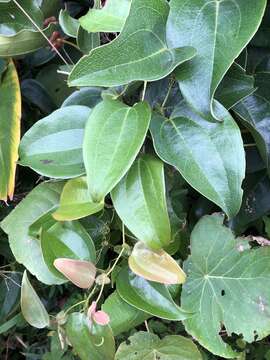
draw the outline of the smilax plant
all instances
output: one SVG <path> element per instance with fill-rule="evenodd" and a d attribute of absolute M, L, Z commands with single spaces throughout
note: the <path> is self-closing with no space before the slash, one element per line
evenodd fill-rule
<path fill-rule="evenodd" d="M 0 0 L 0 260 L 0 356 L 4 359 L 25 359 L 139 360 L 270 359 L 270 178 L 270 42 L 269 38 L 270 8 L 266 0 L 87 0 L 69 1 L 47 0 Z"/>

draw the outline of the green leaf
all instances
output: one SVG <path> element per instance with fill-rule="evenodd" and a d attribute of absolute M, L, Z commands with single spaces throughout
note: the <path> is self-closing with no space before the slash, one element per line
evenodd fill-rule
<path fill-rule="evenodd" d="M 46 182 L 41 184 L 32 190 L 16 207 L 1 223 L 1 227 L 9 236 L 9 244 L 17 262 L 21 263 L 34 275 L 41 281 L 46 284 L 59 284 L 63 282 L 60 278 L 56 277 L 50 272 L 43 259 L 40 242 L 39 238 L 29 235 L 29 227 L 39 219 L 43 215 L 53 210 L 58 204 L 61 192 L 64 184 L 63 182 L 53 183 Z"/>
<path fill-rule="evenodd" d="M 69 86 L 112 86 L 123 85 L 136 80 L 141 80 L 154 81 L 163 78 L 173 71 L 173 69 L 181 63 L 190 59 L 195 55 L 195 49 L 188 47 L 173 49 L 169 49 L 166 44 L 165 33 L 166 22 L 169 10 L 169 6 L 166 0 L 133 0 L 131 6 L 130 12 L 123 29 L 121 33 L 115 40 L 108 44 L 93 50 L 89 55 L 82 58 L 73 69 L 69 77 Z"/>
<path fill-rule="evenodd" d="M 199 192 L 222 208 L 229 217 L 235 216 L 238 212 L 240 208 L 242 199 L 242 193 L 241 184 L 245 175 L 245 157 L 242 138 L 238 127 L 231 116 L 218 102 L 216 107 L 218 116 L 224 120 L 222 122 L 214 123 L 209 122 L 193 112 L 182 102 L 169 120 L 157 114 L 153 116 L 150 127 L 154 142 L 154 146 L 156 151 L 162 160 L 177 168 L 186 181 Z"/>
<path fill-rule="evenodd" d="M 2 334 L 9 331 L 12 328 L 16 326 L 17 327 L 24 323 L 24 319 L 21 313 L 19 313 L 17 314 L 9 320 L 4 323 L 5 324 L 0 325 L 0 334 Z"/>
<path fill-rule="evenodd" d="M 151 116 L 150 107 L 146 102 L 142 102 L 130 107 L 118 101 L 108 100 L 104 100 L 94 108 L 87 122 L 85 131 L 83 147 L 83 155 L 87 176 L 89 192 L 94 202 L 101 202 L 103 199 L 113 188 L 126 173 L 135 159 L 144 141 L 149 125 Z"/>
<path fill-rule="evenodd" d="M 61 195 L 59 208 L 53 214 L 54 218 L 59 221 L 67 221 L 79 219 L 93 214 L 98 212 L 102 210 L 104 206 L 104 201 L 97 203 L 91 202 L 90 196 L 89 196 L 87 184 L 86 177 L 79 177 L 81 178 L 72 179 L 67 182 L 64 187 Z"/>
<path fill-rule="evenodd" d="M 202 360 L 202 357 L 197 347 L 191 340 L 181 336 L 173 335 L 167 336 L 161 340 L 157 335 L 150 333 L 141 331 L 128 338 L 128 342 L 123 342 L 119 347 L 115 356 L 115 360 L 154 360 L 158 359 L 161 360 Z"/>
<path fill-rule="evenodd" d="M 113 32 L 120 32 L 124 26 L 125 22 L 130 10 L 131 0 L 107 0 L 103 8 L 101 9 L 90 9 L 88 13 L 84 16 L 82 16 L 79 20 L 82 27 L 89 32 L 104 32 L 108 33 Z"/>
<path fill-rule="evenodd" d="M 32 326 L 40 329 L 49 326 L 50 321 L 49 319 L 49 315 L 43 304 L 32 286 L 28 279 L 26 270 L 24 272 L 22 281 L 21 292 L 21 309 L 23 316 L 28 323 Z"/>
<path fill-rule="evenodd" d="M 74 105 L 57 110 L 48 116 L 35 123 L 26 133 L 22 138 L 19 150 L 20 158 L 20 164 L 24 166 L 28 166 L 40 174 L 45 176 L 57 178 L 66 178 L 75 177 L 81 175 L 85 172 L 82 156 L 82 144 L 85 125 L 90 113 L 90 109 L 84 106 L 76 106 Z"/>
<path fill-rule="evenodd" d="M 3 279 L 1 279 L 0 284 L 0 324 L 2 324 L 10 315 L 16 308 L 18 304 L 20 292 L 20 288 L 19 284 L 21 281 L 21 276 L 19 273 L 15 272 L 10 272 L 6 277 L 4 273 L 2 275 Z"/>
<path fill-rule="evenodd" d="M 76 19 L 72 18 L 67 10 L 68 9 L 61 9 L 59 15 L 59 23 L 64 33 L 70 37 L 76 38 L 77 36 L 78 31 L 79 27 L 79 21 Z"/>
<path fill-rule="evenodd" d="M 77 35 L 77 44 L 81 51 L 86 55 L 90 53 L 90 51 L 94 49 L 95 48 L 100 46 L 100 34 L 98 33 L 89 33 L 80 26 L 79 27 Z"/>
<path fill-rule="evenodd" d="M 110 318 L 110 325 L 112 329 L 114 336 L 116 336 L 124 332 L 126 332 L 134 328 L 142 323 L 151 316 L 146 313 L 141 311 L 134 307 L 130 305 L 121 298 L 115 290 L 111 295 L 107 298 L 102 306 L 102 310 L 108 314 Z"/>
<path fill-rule="evenodd" d="M 15 65 L 12 61 L 9 61 L 7 66 L 0 77 L 0 134 L 1 132 L 0 151 L 0 200 L 7 201 L 8 197 L 12 200 L 14 191 L 16 166 L 18 158 L 18 151 L 20 139 L 20 135 L 21 103 L 21 98 L 20 85 Z"/>
<path fill-rule="evenodd" d="M 137 238 L 143 242 L 150 248 L 157 250 L 169 244 L 171 240 L 171 234 L 170 223 L 167 208 L 165 194 L 165 184 L 163 163 L 156 158 L 149 155 L 144 155 L 137 159 L 121 182 L 115 187 L 111 193 L 113 204 L 117 213 L 123 222 L 127 227 Z"/>
<path fill-rule="evenodd" d="M 226 343 L 222 339 L 219 334 L 223 323 L 228 334 L 237 334 L 243 336 L 243 340 L 250 342 L 261 339 L 270 333 L 270 326 L 268 317 L 270 296 L 270 247 L 264 247 L 240 252 L 237 247 L 237 242 L 231 230 L 222 225 L 224 217 L 219 214 L 210 216 L 205 216 L 196 225 L 191 234 L 191 255 L 185 263 L 185 269 L 188 275 L 187 281 L 183 287 L 181 299 L 182 306 L 187 310 L 196 313 L 193 317 L 184 321 L 185 328 L 196 340 L 214 354 L 222 357 L 229 358 L 237 356 L 236 352 Z"/>
<path fill-rule="evenodd" d="M 79 222 L 75 221 L 71 222 L 57 222 L 48 229 L 42 229 L 41 234 L 41 247 L 44 260 L 50 271 L 56 276 L 66 280 L 66 278 L 62 276 L 60 272 L 55 269 L 54 262 L 57 258 L 65 258 L 95 262 L 96 258 L 95 246 L 90 236 Z"/>
<path fill-rule="evenodd" d="M 72 105 L 82 105 L 91 108 L 95 107 L 98 103 L 102 101 L 101 95 L 102 89 L 100 88 L 95 87 L 91 87 L 89 88 L 83 88 L 74 92 L 68 97 L 66 98 L 61 107 L 64 107 Z"/>
<path fill-rule="evenodd" d="M 168 289 L 165 285 L 154 282 L 147 281 L 141 277 L 137 276 L 125 267 L 120 272 L 116 280 L 116 285 L 118 293 L 124 301 L 140 310 L 163 319 L 175 321 L 183 320 L 192 315 L 180 308 L 173 300 Z"/>
<path fill-rule="evenodd" d="M 67 324 L 65 326 L 66 334 L 70 343 L 71 343 L 74 349 L 79 356 L 81 360 L 88 360 L 91 353 L 91 360 L 114 360 L 115 346 L 113 335 L 111 329 L 108 325 L 104 326 L 98 325 L 94 323 L 90 323 L 90 320 L 82 313 L 72 313 L 68 318 Z"/>
<path fill-rule="evenodd" d="M 172 0 L 170 3 L 171 10 L 169 16 L 167 26 L 167 36 L 168 44 L 173 47 L 192 46 L 197 50 L 197 56 L 178 70 L 176 75 L 179 82 L 180 89 L 188 103 L 198 112 L 211 121 L 213 116 L 220 120 L 219 115 L 215 113 L 213 106 L 213 98 L 218 85 L 233 62 L 249 42 L 256 32 L 259 26 L 263 16 L 266 4 L 266 0 L 258 0 L 255 5 L 253 0 L 216 1 L 192 0 L 184 2 L 181 0 Z"/>

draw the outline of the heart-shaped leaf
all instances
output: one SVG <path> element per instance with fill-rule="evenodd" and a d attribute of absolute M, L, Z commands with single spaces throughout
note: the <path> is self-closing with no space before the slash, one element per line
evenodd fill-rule
<path fill-rule="evenodd" d="M 170 223 L 167 208 L 165 194 L 165 185 L 163 163 L 154 157 L 149 155 L 144 155 L 137 159 L 121 182 L 115 187 L 111 193 L 113 204 L 117 213 L 123 222 L 127 227 L 137 238 L 143 242 L 150 248 L 155 249 L 159 249 L 169 244 L 171 240 L 171 236 Z"/>
<path fill-rule="evenodd" d="M 238 356 L 227 343 L 223 342 L 219 334 L 222 323 L 228 334 L 234 333 L 243 336 L 244 341 L 253 342 L 255 335 L 258 340 L 270 334 L 270 325 L 268 317 L 270 300 L 270 247 L 264 247 L 240 252 L 233 234 L 231 230 L 222 225 L 224 216 L 217 214 L 212 216 L 205 216 L 196 225 L 191 234 L 191 255 L 185 263 L 185 270 L 188 275 L 187 281 L 183 287 L 181 299 L 182 305 L 186 310 L 196 312 L 193 317 L 184 321 L 185 329 L 203 346 L 216 355 L 227 358 Z"/>
<path fill-rule="evenodd" d="M 131 0 L 107 0 L 103 8 L 99 9 L 90 9 L 88 13 L 84 16 L 79 19 L 80 23 L 83 28 L 89 32 L 107 32 L 105 33 L 114 32 L 120 32 L 124 25 L 130 9 Z"/>
<path fill-rule="evenodd" d="M 18 151 L 20 139 L 21 100 L 20 85 L 15 65 L 11 60 L 6 64 L 3 65 L 3 71 L 0 75 L 0 133 L 2 134 L 0 144 L 0 189 L 0 200 L 6 201 L 8 197 L 12 200 L 14 191 L 15 181 L 16 164 L 18 159 Z"/>
<path fill-rule="evenodd" d="M 146 102 L 142 102 L 130 107 L 118 101 L 110 100 L 104 100 L 95 107 L 92 111 L 86 126 L 83 145 L 83 157 L 86 170 L 89 193 L 94 202 L 102 202 L 104 198 L 113 188 L 126 173 L 135 159 L 144 141 L 148 129 L 151 116 L 150 107 Z"/>
<path fill-rule="evenodd" d="M 49 326 L 50 321 L 49 319 L 49 315 L 43 304 L 32 286 L 28 279 L 26 270 L 24 272 L 22 281 L 21 292 L 21 307 L 22 313 L 26 321 L 32 326 L 38 328 L 43 328 Z"/>
<path fill-rule="evenodd" d="M 59 221 L 68 221 L 82 218 L 93 214 L 98 212 L 103 209 L 104 205 L 104 201 L 97 203 L 92 202 L 89 195 L 86 177 L 79 177 L 81 178 L 72 179 L 67 182 L 64 187 L 60 199 L 60 205 L 56 212 L 52 214 L 55 219 Z"/>
<path fill-rule="evenodd" d="M 134 247 L 131 255 L 128 260 L 129 266 L 133 273 L 142 277 L 148 280 L 158 282 L 164 284 L 181 284 L 185 282 L 186 276 L 184 272 L 173 258 L 163 250 L 152 250 L 145 246 L 143 242 L 138 242 Z"/>
<path fill-rule="evenodd" d="M 85 125 L 91 110 L 87 107 L 74 105 L 57 110 L 48 116 L 38 121 L 26 132 L 21 141 L 19 150 L 20 160 L 20 165 L 29 166 L 41 175 L 57 178 L 66 178 L 75 177 L 81 175 L 85 172 L 82 156 L 82 144 Z"/>
<path fill-rule="evenodd" d="M 143 360 L 141 359 L 150 360 L 202 360 L 203 358 L 195 344 L 189 339 L 182 336 L 173 335 L 167 336 L 161 340 L 157 335 L 146 332 L 139 332 L 128 338 L 128 342 L 124 342 L 119 346 L 114 360 Z"/>
<path fill-rule="evenodd" d="M 240 130 L 229 113 L 221 105 L 217 104 L 218 116 L 224 120 L 222 122 L 214 123 L 209 122 L 193 112 L 183 101 L 171 116 L 170 120 L 158 115 L 153 116 L 150 127 L 154 142 L 154 146 L 156 151 L 162 160 L 176 167 L 187 182 L 199 192 L 222 208 L 230 218 L 235 216 L 240 209 L 242 198 L 242 193 L 241 184 L 245 175 L 245 155 Z"/>
<path fill-rule="evenodd" d="M 89 55 L 84 57 L 76 64 L 69 77 L 69 84 L 72 86 L 112 86 L 123 85 L 136 80 L 141 80 L 154 81 L 163 78 L 173 71 L 175 67 L 193 57 L 196 53 L 194 49 L 190 47 L 179 48 L 175 49 L 169 49 L 166 44 L 165 33 L 166 23 L 169 10 L 169 5 L 166 0 L 133 0 L 131 6 L 130 12 L 123 29 L 121 33 L 115 40 L 108 44 L 93 50 Z"/>
<path fill-rule="evenodd" d="M 255 2 L 251 0 L 217 1 L 191 0 L 184 2 L 181 0 L 172 0 L 170 3 L 170 12 L 167 25 L 167 36 L 168 44 L 173 47 L 192 46 L 197 49 L 197 56 L 178 70 L 176 75 L 182 92 L 185 98 L 192 107 L 198 112 L 211 121 L 213 114 L 216 118 L 220 119 L 213 108 L 213 98 L 218 85 L 233 62 L 251 39 L 259 27 L 266 5 L 266 0 L 259 0 Z"/>
<path fill-rule="evenodd" d="M 191 316 L 191 314 L 180 308 L 173 300 L 168 289 L 165 285 L 154 282 L 150 282 L 141 277 L 137 276 L 125 267 L 120 272 L 116 281 L 117 291 L 124 301 L 142 311 L 161 318 L 174 321 L 182 320 Z"/>

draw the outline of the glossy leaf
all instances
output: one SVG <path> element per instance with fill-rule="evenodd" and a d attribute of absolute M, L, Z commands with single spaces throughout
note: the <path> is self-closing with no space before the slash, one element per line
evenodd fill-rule
<path fill-rule="evenodd" d="M 167 336 L 161 340 L 158 336 L 152 333 L 144 332 L 141 331 L 128 338 L 128 342 L 124 342 L 119 346 L 114 360 L 143 360 L 141 359 L 150 360 L 202 360 L 203 358 L 195 344 L 189 339 L 182 336 L 174 335 Z"/>
<path fill-rule="evenodd" d="M 60 201 L 60 205 L 56 212 L 52 213 L 54 218 L 59 221 L 68 221 L 82 218 L 93 214 L 98 212 L 102 210 L 104 206 L 104 201 L 97 203 L 92 202 L 88 192 L 88 188 L 87 184 L 86 177 L 79 177 L 81 178 L 72 179 L 67 182 L 64 187 L 61 196 Z"/>
<path fill-rule="evenodd" d="M 102 89 L 100 88 L 95 87 L 91 87 L 89 88 L 83 88 L 74 92 L 68 97 L 65 100 L 62 105 L 62 107 L 64 107 L 72 105 L 80 105 L 87 106 L 91 108 L 95 107 L 98 103 L 102 101 L 101 95 Z"/>
<path fill-rule="evenodd" d="M 1 223 L 2 229 L 8 234 L 10 247 L 18 263 L 21 263 L 34 275 L 41 281 L 46 284 L 59 284 L 63 282 L 60 278 L 56 277 L 50 272 L 43 259 L 40 242 L 39 238 L 29 235 L 29 227 L 36 222 L 41 216 L 55 209 L 58 204 L 63 185 L 64 185 L 62 181 L 57 183 L 45 183 L 41 184 L 32 190 Z"/>
<path fill-rule="evenodd" d="M 136 237 L 147 245 L 150 249 L 159 249 L 169 244 L 171 240 L 171 231 L 165 196 L 165 185 L 163 163 L 154 157 L 148 155 L 144 155 L 137 159 L 127 174 L 113 190 L 111 193 L 113 204 L 117 213 L 123 222 L 127 227 Z"/>
<path fill-rule="evenodd" d="M 88 13 L 84 16 L 79 19 L 80 23 L 83 28 L 89 32 L 107 32 L 105 33 L 114 32 L 120 32 L 124 25 L 130 9 L 131 0 L 107 0 L 103 8 L 99 9 L 90 9 Z"/>
<path fill-rule="evenodd" d="M 198 112 L 211 121 L 213 116 L 220 119 L 219 114 L 214 114 L 215 110 L 213 107 L 213 98 L 218 85 L 231 65 L 254 35 L 258 28 L 262 19 L 266 4 L 266 0 L 258 0 L 255 5 L 253 0 L 216 1 L 192 0 L 185 2 L 181 0 L 174 0 L 169 3 L 171 9 L 167 25 L 167 36 L 168 44 L 172 47 L 193 46 L 197 51 L 197 56 L 178 70 L 176 75 L 182 92 L 188 103 Z"/>
<path fill-rule="evenodd" d="M 22 138 L 19 150 L 20 158 L 20 164 L 24 166 L 29 166 L 41 175 L 57 178 L 66 178 L 75 177 L 81 175 L 85 172 L 82 156 L 82 144 L 85 125 L 89 115 L 90 109 L 84 106 L 70 106 L 57 110 L 48 116 L 40 120 L 31 127 Z"/>
<path fill-rule="evenodd" d="M 121 298 L 116 291 L 115 291 L 107 298 L 102 306 L 102 310 L 103 310 L 109 315 L 110 319 L 110 326 L 112 329 L 114 336 L 116 336 L 124 332 L 126 332 L 134 328 L 142 323 L 151 316 L 150 315 L 130 305 Z"/>
<path fill-rule="evenodd" d="M 128 262 L 129 266 L 133 273 L 146 279 L 147 280 L 153 281 L 164 284 L 181 284 L 185 282 L 186 276 L 184 272 L 173 258 L 163 250 L 151 250 L 145 246 L 142 242 L 136 243 L 130 256 Z"/>
<path fill-rule="evenodd" d="M 9 61 L 7 67 L 3 72 L 0 78 L 0 155 L 0 199 L 5 201 L 9 198 L 12 199 L 15 185 L 15 179 L 16 165 L 18 157 L 18 150 L 20 139 L 21 99 L 20 85 L 15 65 L 12 61 Z"/>
<path fill-rule="evenodd" d="M 154 142 L 154 146 L 156 151 L 162 160 L 177 168 L 186 181 L 199 192 L 207 198 L 215 203 L 223 209 L 229 217 L 235 216 L 240 209 L 242 198 L 242 193 L 241 184 L 245 175 L 245 158 L 243 144 L 239 129 L 230 114 L 221 106 L 217 104 L 219 118 L 223 118 L 223 122 L 213 123 L 209 122 L 194 113 L 182 102 L 169 120 L 159 115 L 153 116 L 150 127 Z"/>
<path fill-rule="evenodd" d="M 61 27 L 65 34 L 76 39 L 78 31 L 79 27 L 79 22 L 78 20 L 71 17 L 66 8 L 64 11 L 62 8 L 59 14 L 59 23 Z"/>
<path fill-rule="evenodd" d="M 185 319 L 191 316 L 191 314 L 183 310 L 173 301 L 168 289 L 165 285 L 154 282 L 149 282 L 141 277 L 137 276 L 126 268 L 122 268 L 117 278 L 116 283 L 118 293 L 124 301 L 140 310 L 155 316 L 168 320 L 177 321 Z"/>
<path fill-rule="evenodd" d="M 123 29 L 121 33 L 115 40 L 108 44 L 93 50 L 89 55 L 84 57 L 76 64 L 69 77 L 69 84 L 72 86 L 112 86 L 123 85 L 136 80 L 143 80 L 152 81 L 160 79 L 166 76 L 173 71 L 173 69 L 181 63 L 190 59 L 195 55 L 195 49 L 188 47 L 173 49 L 169 49 L 166 44 L 165 37 L 165 32 L 166 22 L 169 10 L 169 4 L 164 0 L 133 0 L 131 6 L 130 12 Z"/>
<path fill-rule="evenodd" d="M 95 265 L 88 261 L 79 260 L 75 260 L 68 258 L 56 258 L 53 263 L 56 269 L 64 275 L 68 279 L 74 284 L 80 288 L 84 289 L 88 289 L 94 284 L 96 273 L 96 269 Z"/>
<path fill-rule="evenodd" d="M 83 147 L 83 157 L 86 170 L 89 193 L 94 202 L 101 202 L 103 199 L 113 188 L 126 173 L 135 159 L 144 141 L 149 125 L 151 114 L 149 106 L 144 101 L 130 107 L 118 101 L 108 100 L 104 100 L 94 108 L 87 122 L 84 138 Z"/>
<path fill-rule="evenodd" d="M 101 326 L 90 322 L 90 320 L 82 313 L 72 313 L 69 317 L 65 328 L 68 339 L 79 356 L 80 360 L 88 360 L 91 353 L 91 360 L 113 360 L 115 352 L 115 345 L 113 336 L 111 330 L 109 326 Z"/>
<path fill-rule="evenodd" d="M 237 242 L 231 230 L 223 226 L 223 216 L 216 214 L 212 216 L 205 216 L 196 225 L 191 234 L 191 255 L 185 263 L 185 269 L 188 275 L 187 281 L 183 287 L 181 298 L 182 305 L 186 310 L 196 312 L 193 317 L 184 321 L 186 331 L 190 334 L 202 345 L 214 354 L 222 357 L 229 358 L 237 356 L 236 352 L 226 343 L 222 339 L 219 334 L 222 323 L 227 332 L 241 335 L 245 341 L 250 342 L 254 341 L 255 333 L 258 340 L 270 334 L 270 326 L 267 315 L 269 310 L 270 292 L 269 282 L 270 276 L 270 247 L 264 247 L 240 252 L 237 246 Z"/>
<path fill-rule="evenodd" d="M 49 326 L 50 321 L 49 319 L 49 315 L 43 304 L 34 289 L 29 281 L 27 275 L 26 270 L 23 275 L 21 290 L 21 309 L 23 316 L 28 323 L 32 326 L 38 328 L 43 328 Z"/>
<path fill-rule="evenodd" d="M 65 279 L 54 267 L 54 261 L 58 258 L 65 258 L 95 262 L 96 258 L 95 247 L 93 242 L 90 236 L 79 222 L 74 221 L 72 222 L 56 223 L 47 229 L 42 228 L 41 235 L 41 244 L 43 257 L 46 264 L 52 273 L 56 276 Z"/>

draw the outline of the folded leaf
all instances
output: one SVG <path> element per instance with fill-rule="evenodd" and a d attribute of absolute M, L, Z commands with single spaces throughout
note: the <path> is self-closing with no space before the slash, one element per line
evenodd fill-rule
<path fill-rule="evenodd" d="M 87 184 L 86 177 L 79 177 L 81 178 L 72 179 L 67 182 L 64 187 L 61 196 L 60 201 L 60 205 L 56 212 L 52 214 L 55 219 L 59 221 L 67 221 L 79 219 L 93 214 L 98 212 L 103 209 L 104 205 L 104 200 L 99 203 L 92 202 L 88 192 L 88 188 Z"/>
<path fill-rule="evenodd" d="M 21 308 L 23 316 L 28 323 L 32 326 L 38 328 L 43 328 L 49 326 L 50 321 L 49 319 L 49 315 L 43 304 L 32 286 L 28 279 L 26 270 L 24 272 L 22 281 L 21 292 Z"/>
<path fill-rule="evenodd" d="M 48 116 L 35 123 L 26 133 L 22 138 L 19 150 L 20 158 L 20 164 L 24 166 L 28 166 L 40 174 L 45 176 L 57 178 L 66 178 L 75 177 L 81 175 L 85 172 L 82 156 L 82 144 L 85 125 L 91 110 L 87 107 L 74 105 L 57 110 Z"/>
<path fill-rule="evenodd" d="M 199 192 L 222 208 L 229 217 L 235 216 L 240 209 L 242 198 L 242 193 L 241 184 L 245 175 L 245 157 L 242 138 L 238 127 L 229 113 L 220 105 L 216 103 L 217 114 L 224 121 L 216 123 L 211 123 L 193 112 L 183 101 L 175 111 L 169 120 L 159 115 L 153 116 L 150 127 L 154 142 L 154 146 L 156 151 L 162 160 L 177 168 L 186 181 Z"/>
<path fill-rule="evenodd" d="M 133 0 L 131 6 L 130 12 L 123 29 L 121 33 L 115 40 L 108 44 L 93 50 L 89 55 L 84 57 L 76 64 L 69 77 L 69 86 L 114 86 L 126 84 L 132 81 L 139 80 L 155 81 L 164 77 L 173 71 L 175 67 L 181 63 L 190 59 L 195 55 L 195 49 L 188 47 L 173 49 L 169 49 L 166 44 L 165 33 L 166 22 L 169 10 L 169 5 L 166 0 Z"/>
<path fill-rule="evenodd" d="M 146 102 L 142 102 L 130 107 L 118 101 L 110 100 L 104 100 L 93 109 L 86 126 L 83 145 L 83 157 L 86 170 L 89 193 L 94 202 L 102 202 L 104 198 L 113 188 L 126 173 L 135 159 L 144 141 L 149 125 L 151 116 L 150 107 Z"/>
<path fill-rule="evenodd" d="M 154 157 L 148 155 L 144 155 L 136 160 L 129 171 L 119 184 L 115 187 L 111 193 L 113 204 L 117 213 L 123 222 L 127 227 L 136 237 L 147 245 L 150 249 L 159 249 L 169 244 L 171 240 L 171 234 L 170 223 L 167 208 L 165 194 L 165 185 L 163 163 Z"/>
<path fill-rule="evenodd" d="M 172 0 L 170 3 L 170 12 L 167 25 L 167 40 L 169 45 L 173 47 L 192 46 L 197 49 L 197 55 L 194 59 L 178 69 L 176 74 L 180 88 L 187 102 L 198 112 L 210 120 L 214 117 L 219 118 L 218 114 L 214 113 L 213 104 L 213 98 L 218 85 L 233 62 L 249 42 L 256 32 L 259 26 L 263 16 L 266 4 L 266 0 L 259 0 L 255 2 L 251 0 L 217 1 L 191 0 L 184 2 L 181 0 Z"/>
<path fill-rule="evenodd" d="M 270 324 L 268 319 L 270 299 L 270 247 L 264 247 L 240 252 L 233 234 L 231 230 L 222 225 L 224 216 L 217 214 L 212 216 L 205 216 L 196 225 L 191 234 L 191 255 L 186 262 L 184 267 L 188 277 L 182 289 L 181 302 L 184 309 L 195 312 L 193 317 L 184 321 L 185 328 L 200 344 L 216 355 L 227 358 L 236 357 L 237 353 L 226 343 L 222 339 L 219 333 L 223 324 L 228 334 L 237 334 L 242 336 L 244 341 L 253 342 L 256 335 L 256 341 L 270 334 Z"/>
<path fill-rule="evenodd" d="M 20 139 L 21 100 L 20 85 L 16 69 L 13 62 L 9 60 L 7 67 L 4 66 L 2 75 L 0 77 L 0 132 L 1 136 L 0 145 L 0 199 L 5 201 L 9 198 L 12 199 L 13 197 L 15 182 L 16 165 L 18 157 L 18 151 Z"/>
<path fill-rule="evenodd" d="M 78 20 L 70 16 L 66 8 L 65 10 L 61 9 L 59 15 L 59 23 L 61 27 L 65 34 L 71 37 L 76 38 L 78 33 L 79 25 L 80 25 Z"/>

